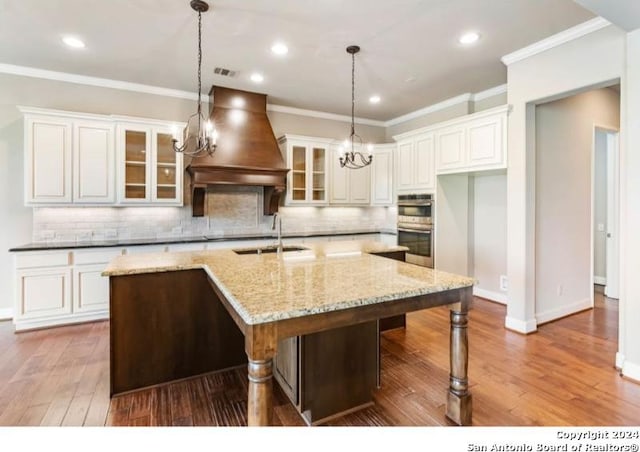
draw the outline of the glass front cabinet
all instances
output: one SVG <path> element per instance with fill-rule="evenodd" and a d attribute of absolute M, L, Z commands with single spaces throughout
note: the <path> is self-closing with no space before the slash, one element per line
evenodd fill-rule
<path fill-rule="evenodd" d="M 287 193 L 285 203 L 289 205 L 297 205 L 301 204 L 312 205 L 323 205 L 328 203 L 328 160 L 331 140 L 322 141 L 322 139 L 308 137 L 285 135 L 278 140 L 286 156 L 287 166 L 290 170 L 287 176 Z"/>
<path fill-rule="evenodd" d="M 119 161 L 119 182 L 118 199 L 120 204 L 148 204 L 183 205 L 182 189 L 183 159 L 181 154 L 174 152 L 172 143 L 173 135 L 172 127 L 168 125 L 153 125 L 129 123 L 121 123 L 117 125 Z"/>

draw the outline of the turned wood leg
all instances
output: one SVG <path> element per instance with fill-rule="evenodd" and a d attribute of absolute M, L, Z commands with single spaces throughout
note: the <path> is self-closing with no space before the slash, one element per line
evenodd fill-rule
<path fill-rule="evenodd" d="M 468 387 L 467 368 L 468 370 L 468 344 L 467 329 L 468 317 L 466 307 L 458 303 L 450 312 L 450 385 L 447 400 L 446 416 L 458 425 L 471 425 L 472 411 L 472 399 Z"/>
<path fill-rule="evenodd" d="M 272 388 L 273 372 L 272 374 L 273 359 L 268 359 L 264 360 L 249 360 L 248 367 L 248 426 L 266 426 L 271 425 L 272 417 Z"/>

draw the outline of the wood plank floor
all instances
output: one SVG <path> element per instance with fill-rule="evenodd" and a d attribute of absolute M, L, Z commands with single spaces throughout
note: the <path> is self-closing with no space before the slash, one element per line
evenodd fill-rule
<path fill-rule="evenodd" d="M 478 298 L 470 315 L 470 379 L 474 406 L 473 423 L 480 426 L 583 425 L 637 425 L 640 418 L 640 385 L 619 376 L 613 366 L 617 339 L 617 303 L 597 295 L 596 308 L 540 327 L 534 335 L 524 336 L 503 329 L 505 307 Z M 0 425 L 123 425 L 142 426 L 165 425 L 246 425 L 246 403 L 247 379 L 244 367 L 142 391 L 108 400 L 109 350 L 108 321 L 15 334 L 10 322 L 0 322 Z M 330 425 L 448 425 L 444 412 L 448 373 L 448 312 L 446 307 L 408 314 L 407 329 L 386 332 L 382 340 L 382 386 L 374 395 L 375 404 L 370 408 L 335 419 Z M 303 425 L 301 419 L 281 391 L 276 386 L 274 415 L 277 425 Z"/>

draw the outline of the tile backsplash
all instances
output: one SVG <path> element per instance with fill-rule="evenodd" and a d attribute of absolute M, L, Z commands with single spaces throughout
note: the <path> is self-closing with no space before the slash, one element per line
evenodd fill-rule
<path fill-rule="evenodd" d="M 191 206 L 177 207 L 59 207 L 33 208 L 33 242 L 95 241 L 117 239 L 188 237 L 205 235 L 226 236 L 249 234 L 271 233 L 273 216 L 263 216 L 263 191 L 261 187 L 225 186 L 210 186 L 207 193 L 207 216 L 197 218 L 191 216 Z M 319 232 L 365 231 L 395 228 L 397 212 L 396 207 L 280 207 L 283 234 Z"/>

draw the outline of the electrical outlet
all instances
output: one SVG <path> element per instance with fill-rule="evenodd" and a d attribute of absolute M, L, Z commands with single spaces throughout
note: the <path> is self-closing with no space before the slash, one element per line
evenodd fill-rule
<path fill-rule="evenodd" d="M 508 289 L 508 280 L 506 275 L 500 275 L 499 282 L 500 290 L 506 292 Z"/>
<path fill-rule="evenodd" d="M 558 296 L 562 296 L 563 294 L 563 287 L 562 285 L 558 285 L 557 288 L 557 294 Z"/>

